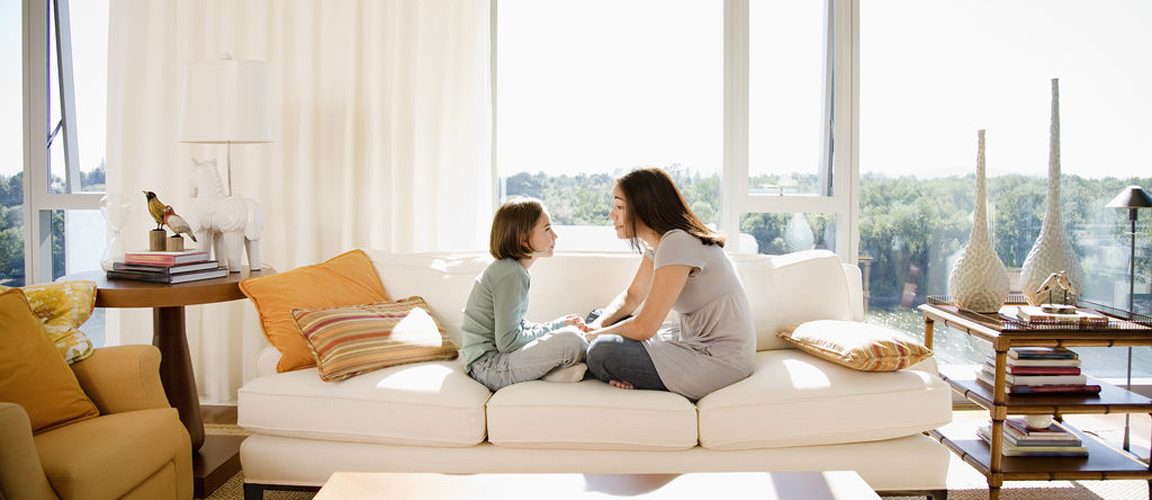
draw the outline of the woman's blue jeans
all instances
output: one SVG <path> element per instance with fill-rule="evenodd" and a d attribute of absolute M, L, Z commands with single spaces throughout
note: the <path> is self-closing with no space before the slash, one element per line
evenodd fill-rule
<path fill-rule="evenodd" d="M 590 373 L 598 379 L 605 382 L 614 380 L 630 383 L 635 389 L 667 390 L 660 377 L 643 343 L 616 335 L 600 335 L 589 346 L 586 361 Z"/>

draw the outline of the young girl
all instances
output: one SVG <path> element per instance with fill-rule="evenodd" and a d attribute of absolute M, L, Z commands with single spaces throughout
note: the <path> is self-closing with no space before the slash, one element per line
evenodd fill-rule
<path fill-rule="evenodd" d="M 587 329 L 579 315 L 571 314 L 550 322 L 538 324 L 525 320 L 530 282 L 528 270 L 537 259 L 553 255 L 557 235 L 553 232 L 548 214 L 538 200 L 526 198 L 509 200 L 497 210 L 492 223 L 489 251 L 496 260 L 486 268 L 474 283 L 464 311 L 461 355 L 470 376 L 494 391 L 511 384 L 538 379 L 575 382 L 582 379 L 586 366 L 582 363 L 588 346 L 581 333 Z"/>

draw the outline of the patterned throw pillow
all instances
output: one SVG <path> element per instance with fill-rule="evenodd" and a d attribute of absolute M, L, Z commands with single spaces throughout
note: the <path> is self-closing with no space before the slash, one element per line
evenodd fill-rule
<path fill-rule="evenodd" d="M 96 284 L 90 281 L 61 281 L 24 286 L 22 290 L 32 308 L 32 312 L 42 321 L 46 334 L 69 365 L 87 358 L 93 353 L 93 345 L 85 333 L 79 329 L 91 316 L 94 309 L 96 294 Z M 0 286 L 0 290 L 7 288 Z"/>
<path fill-rule="evenodd" d="M 793 329 L 785 329 L 778 332 L 777 336 L 818 357 L 856 370 L 877 372 L 896 371 L 916 364 L 932 356 L 932 351 L 917 341 L 898 331 L 861 322 L 833 320 L 818 320 L 800 324 Z"/>
<path fill-rule="evenodd" d="M 316 309 L 349 306 L 359 304 L 386 302 L 391 300 L 367 254 L 361 250 L 353 250 L 334 257 L 323 263 L 300 267 L 287 272 L 243 280 L 239 285 L 244 294 L 253 302 L 259 314 L 263 331 L 270 343 L 280 351 L 281 357 L 277 365 L 278 373 L 315 366 L 310 350 L 293 319 L 292 309 Z"/>
<path fill-rule="evenodd" d="M 372 304 L 313 310 L 295 309 L 292 313 L 312 352 L 323 381 L 337 381 L 390 366 L 426 361 L 455 359 L 458 349 L 432 315 L 422 297 L 410 297 L 391 303 Z"/>

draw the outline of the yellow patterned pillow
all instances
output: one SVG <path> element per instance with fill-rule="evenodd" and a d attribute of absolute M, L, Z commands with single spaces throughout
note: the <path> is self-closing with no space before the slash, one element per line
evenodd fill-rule
<path fill-rule="evenodd" d="M 932 356 L 932 351 L 922 344 L 901 332 L 879 326 L 861 322 L 833 320 L 816 320 L 777 332 L 777 336 L 818 357 L 856 370 L 880 372 L 900 370 L 918 363 Z"/>
<path fill-rule="evenodd" d="M 294 309 L 292 314 L 310 349 L 318 367 L 321 379 L 325 381 L 337 381 L 390 366 L 427 361 L 455 359 L 458 354 L 457 348 L 434 318 L 421 297 L 410 297 L 391 303 L 371 304 L 312 310 Z"/>
<path fill-rule="evenodd" d="M 94 308 L 96 293 L 96 284 L 90 281 L 61 281 L 24 286 L 22 290 L 30 305 L 35 316 L 41 320 L 46 334 L 67 362 L 71 364 L 87 358 L 93 353 L 93 346 L 89 338 L 78 328 L 90 318 Z"/>

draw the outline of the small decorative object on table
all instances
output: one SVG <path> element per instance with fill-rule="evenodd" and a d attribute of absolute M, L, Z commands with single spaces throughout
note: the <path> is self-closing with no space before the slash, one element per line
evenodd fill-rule
<path fill-rule="evenodd" d="M 997 312 L 1004 303 L 1010 290 L 1010 283 L 1005 267 L 993 248 L 988 236 L 986 212 L 985 167 L 985 130 L 979 130 L 976 181 L 976 196 L 970 240 L 952 269 L 949 278 L 949 292 L 955 304 L 964 309 L 979 312 Z"/>
<path fill-rule="evenodd" d="M 1047 293 L 1047 301 L 1040 305 L 1042 311 L 1046 313 L 1059 314 L 1075 314 L 1076 308 L 1073 304 L 1069 304 L 1069 295 L 1078 295 L 1078 291 L 1069 278 L 1066 271 L 1059 271 L 1051 274 L 1034 292 L 1037 297 L 1043 298 L 1045 293 Z M 1059 303 L 1054 302 L 1053 291 L 1058 288 L 1062 291 L 1062 297 Z"/>
<path fill-rule="evenodd" d="M 105 271 L 111 270 L 115 261 L 123 257 L 123 243 L 120 235 L 126 222 L 132 206 L 124 197 L 118 194 L 109 193 L 100 199 L 100 211 L 106 223 L 108 230 L 111 234 L 101 259 L 101 268 Z"/>

